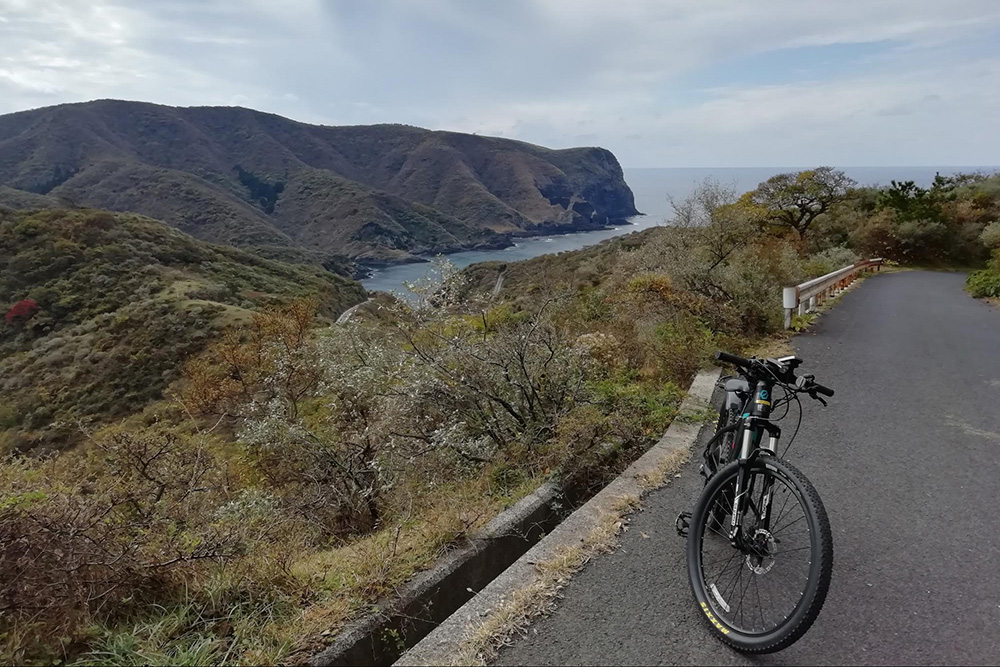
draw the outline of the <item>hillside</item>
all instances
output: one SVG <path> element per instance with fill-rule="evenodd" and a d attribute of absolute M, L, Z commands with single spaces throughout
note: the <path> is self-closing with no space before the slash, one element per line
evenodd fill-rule
<path fill-rule="evenodd" d="M 0 186 L 0 209 L 29 210 L 51 208 L 58 208 L 60 204 L 59 200 L 53 197 L 16 189 L 4 186 Z"/>
<path fill-rule="evenodd" d="M 243 108 L 219 107 L 178 108 L 135 102 L 102 100 L 44 108 L 0 116 L 0 187 L 0 203 L 41 195 L 78 205 L 135 212 L 159 219 L 203 240 L 273 252 L 277 248 L 305 249 L 323 256 L 344 256 L 372 263 L 407 261 L 415 254 L 507 245 L 509 236 L 593 229 L 638 213 L 616 158 L 600 147 L 552 150 L 517 141 L 393 125 L 335 127 L 310 125 Z"/>
<path fill-rule="evenodd" d="M 161 396 L 165 387 L 176 377 L 181 362 L 208 344 L 225 325 L 246 319 L 254 309 L 299 297 L 316 297 L 321 311 L 331 317 L 366 298 L 361 285 L 318 267 L 267 260 L 234 248 L 206 244 L 149 218 L 98 211 L 57 209 L 32 212 L 0 211 L 0 307 L 6 315 L 0 322 L 0 451 L 59 444 L 75 431 L 75 419 L 123 417 Z"/>
<path fill-rule="evenodd" d="M 495 261 L 480 262 L 465 267 L 461 272 L 461 297 L 492 292 L 502 274 L 503 280 L 497 297 L 517 303 L 556 291 L 576 291 L 598 286 L 611 275 L 626 254 L 639 249 L 669 232 L 668 228 L 655 227 L 610 239 L 594 245 L 575 250 L 545 255 L 510 263 Z"/>

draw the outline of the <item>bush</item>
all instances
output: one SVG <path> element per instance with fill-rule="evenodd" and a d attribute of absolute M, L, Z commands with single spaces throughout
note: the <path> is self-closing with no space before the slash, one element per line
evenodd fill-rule
<path fill-rule="evenodd" d="M 853 264 L 861 259 L 857 253 L 847 247 L 833 247 L 810 256 L 803 262 L 802 269 L 809 278 L 818 277 Z"/>
<path fill-rule="evenodd" d="M 967 279 L 966 286 L 969 291 L 974 297 L 981 298 L 1000 298 L 1000 272 L 992 269 L 984 269 L 970 273 Z"/>
<path fill-rule="evenodd" d="M 72 637 L 77 629 L 95 621 L 122 618 L 146 605 L 169 599 L 182 582 L 173 576 L 203 561 L 222 561 L 241 553 L 248 528 L 243 519 L 227 522 L 215 518 L 215 510 L 226 499 L 225 480 L 207 437 L 171 428 L 156 427 L 136 431 L 117 427 L 96 435 L 91 456 L 33 462 L 22 459 L 7 460 L 0 465 L 0 577 L 7 583 L 0 592 L 0 634 L 21 637 L 22 645 L 7 647 L 21 661 L 34 646 L 48 644 L 46 634 Z"/>
<path fill-rule="evenodd" d="M 992 222 L 984 228 L 980 236 L 980 239 L 983 245 L 988 248 L 994 250 L 1000 250 L 1000 222 Z"/>
<path fill-rule="evenodd" d="M 828 218 L 818 223 L 819 238 L 814 239 L 816 248 L 845 244 L 865 257 L 879 256 L 905 263 L 968 266 L 980 263 L 987 254 L 983 230 L 1000 216 L 1000 176 L 976 174 L 937 178 L 931 189 L 924 189 L 911 182 L 894 182 L 888 187 L 855 189 L 848 199 L 832 210 Z"/>
<path fill-rule="evenodd" d="M 14 304 L 5 315 L 5 320 L 8 325 L 23 323 L 32 318 L 39 310 L 38 304 L 32 299 L 24 299 Z"/>

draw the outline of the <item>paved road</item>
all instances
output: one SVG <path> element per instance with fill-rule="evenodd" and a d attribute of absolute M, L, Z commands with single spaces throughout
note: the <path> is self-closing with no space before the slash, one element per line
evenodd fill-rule
<path fill-rule="evenodd" d="M 616 552 L 595 561 L 569 583 L 560 608 L 499 656 L 500 664 L 997 664 L 1000 653 L 1000 311 L 962 293 L 963 274 L 908 272 L 876 276 L 845 296 L 841 305 L 822 317 L 813 331 L 796 339 L 797 352 L 807 361 L 802 368 L 838 391 L 828 409 L 810 401 L 800 436 L 788 456 L 812 479 L 829 511 L 834 536 L 835 562 L 831 591 L 818 621 L 803 639 L 782 653 L 749 660 L 711 638 L 693 604 L 684 564 L 683 541 L 673 533 L 674 516 L 691 505 L 702 484 L 692 463 L 672 485 L 651 495 Z"/>

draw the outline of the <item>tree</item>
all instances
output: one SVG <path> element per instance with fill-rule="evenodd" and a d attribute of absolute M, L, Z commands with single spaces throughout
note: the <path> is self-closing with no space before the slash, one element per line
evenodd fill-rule
<path fill-rule="evenodd" d="M 898 220 L 906 222 L 919 221 L 932 221 L 939 222 L 944 218 L 937 196 L 938 188 L 928 190 L 916 185 L 914 181 L 898 181 L 892 180 L 890 186 L 880 192 L 877 202 L 877 210 L 890 209 L 894 211 Z"/>
<path fill-rule="evenodd" d="M 206 415 L 249 416 L 246 411 L 274 401 L 281 403 L 291 419 L 297 418 L 301 401 L 315 391 L 320 381 L 320 374 L 316 366 L 315 351 L 309 343 L 310 330 L 315 322 L 317 303 L 312 300 L 297 300 L 281 306 L 269 308 L 254 314 L 251 324 L 229 329 L 219 341 L 198 357 L 190 360 L 185 367 L 186 386 L 181 393 L 182 402 L 191 411 Z"/>
<path fill-rule="evenodd" d="M 686 199 L 679 201 L 669 198 L 675 213 L 672 224 L 687 231 L 691 242 L 708 254 L 706 274 L 726 262 L 732 254 L 745 247 L 760 233 L 759 228 L 743 208 L 737 205 L 737 194 L 734 188 L 723 185 L 711 179 L 705 179 Z"/>
<path fill-rule="evenodd" d="M 743 195 L 740 202 L 766 223 L 795 230 L 800 240 L 804 240 L 809 228 L 818 217 L 829 211 L 832 206 L 846 198 L 850 189 L 857 183 L 842 171 L 827 167 L 819 167 L 812 170 L 777 175 L 760 184 L 757 189 Z"/>

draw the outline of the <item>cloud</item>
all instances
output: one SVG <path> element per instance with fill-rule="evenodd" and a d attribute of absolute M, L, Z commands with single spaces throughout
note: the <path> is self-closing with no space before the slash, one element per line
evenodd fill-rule
<path fill-rule="evenodd" d="M 505 0 L 501 2 L 467 2 L 463 0 L 291 1 L 241 0 L 148 0 L 142 4 L 105 0 L 0 0 L 0 113 L 68 101 L 115 97 L 181 105 L 241 104 L 315 123 L 397 122 L 507 136 L 554 146 L 594 143 L 610 147 L 626 165 L 859 164 L 977 162 L 1000 153 L 1000 141 L 984 131 L 997 100 L 1000 6 L 992 0 L 892 0 L 802 4 L 799 0 L 716 1 L 660 0 Z"/>

